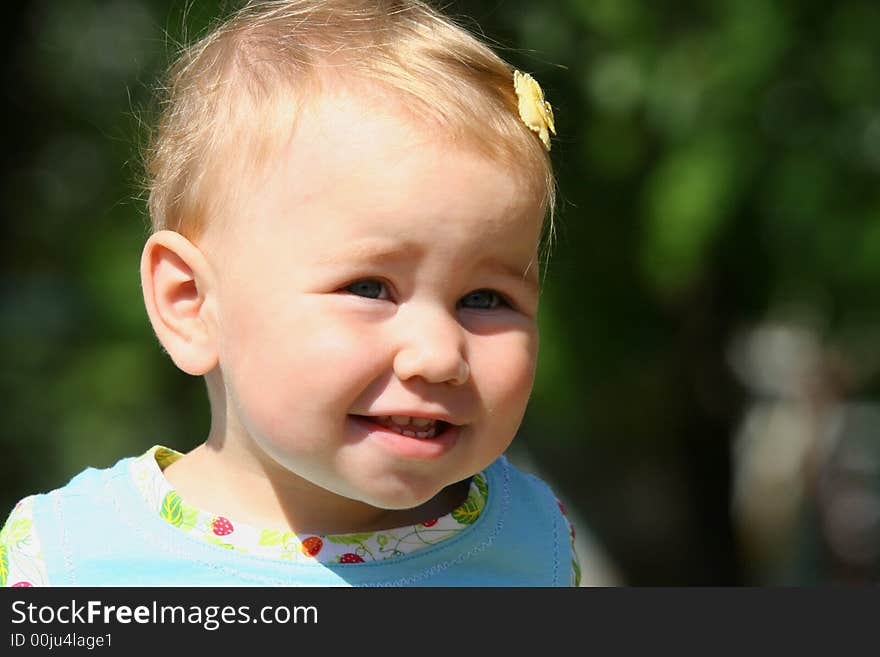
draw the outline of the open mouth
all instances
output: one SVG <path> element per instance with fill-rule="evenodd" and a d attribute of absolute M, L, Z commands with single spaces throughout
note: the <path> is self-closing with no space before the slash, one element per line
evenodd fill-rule
<path fill-rule="evenodd" d="M 429 440 L 438 436 L 445 432 L 451 425 L 446 422 L 434 419 L 404 416 L 357 416 L 367 421 L 405 436 Z"/>

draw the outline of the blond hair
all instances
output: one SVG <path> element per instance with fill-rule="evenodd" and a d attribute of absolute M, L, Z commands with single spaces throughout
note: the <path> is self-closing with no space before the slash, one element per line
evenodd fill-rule
<path fill-rule="evenodd" d="M 296 117 L 309 98 L 320 91 L 320 68 L 330 63 L 346 76 L 356 76 L 402 94 L 409 109 L 490 155 L 535 184 L 552 234 L 555 182 L 549 157 L 542 143 L 519 118 L 512 68 L 477 38 L 420 0 L 276 0 L 249 3 L 207 35 L 184 50 L 169 71 L 160 117 L 145 154 L 152 230 L 171 229 L 190 237 L 198 236 L 210 220 L 236 201 L 234 179 L 257 172 L 278 145 L 290 136 Z"/>

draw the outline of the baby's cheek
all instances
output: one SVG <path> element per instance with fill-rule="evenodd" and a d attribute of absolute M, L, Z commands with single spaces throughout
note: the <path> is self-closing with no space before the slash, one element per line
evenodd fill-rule
<path fill-rule="evenodd" d="M 303 368 L 322 388 L 326 397 L 339 399 L 383 374 L 392 362 L 393 351 L 387 331 L 383 331 L 381 327 L 367 323 L 357 324 L 334 317 L 332 321 L 311 327 L 307 348 L 310 353 L 303 358 Z"/>
<path fill-rule="evenodd" d="M 479 349 L 474 349 L 470 359 L 472 371 L 475 377 L 475 383 L 486 400 L 492 399 L 495 404 L 501 404 L 525 408 L 534 382 L 537 352 L 537 338 L 533 334 L 521 333 L 513 333 L 485 338 Z M 516 408 L 506 408 L 507 413 L 513 412 Z"/>
<path fill-rule="evenodd" d="M 294 424 L 294 419 L 299 413 L 298 404 L 301 397 L 294 383 L 286 379 L 268 378 L 244 371 L 226 387 L 232 396 L 237 407 L 237 412 L 251 437 L 274 442 L 284 442 Z M 259 371 L 257 362 L 250 363 Z"/>

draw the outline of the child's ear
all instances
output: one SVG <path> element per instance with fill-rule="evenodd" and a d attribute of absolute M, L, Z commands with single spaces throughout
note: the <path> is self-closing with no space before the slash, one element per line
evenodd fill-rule
<path fill-rule="evenodd" d="M 162 229 L 149 237 L 143 250 L 141 262 L 141 281 L 147 313 L 157 337 L 178 368 L 192 375 L 202 375 L 214 369 L 218 361 L 213 318 L 210 313 L 211 285 L 211 268 L 201 251 L 189 240 L 177 232 Z"/>

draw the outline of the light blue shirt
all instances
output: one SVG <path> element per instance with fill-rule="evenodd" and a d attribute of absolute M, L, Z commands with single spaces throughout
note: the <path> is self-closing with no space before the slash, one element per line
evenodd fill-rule
<path fill-rule="evenodd" d="M 131 477 L 128 458 L 105 470 L 87 469 L 62 488 L 34 498 L 33 515 L 35 531 L 40 535 L 48 579 L 53 585 L 120 586 L 257 585 L 292 586 L 570 586 L 572 554 L 569 527 L 550 488 L 542 481 L 513 467 L 503 456 L 485 470 L 489 493 L 486 505 L 476 521 L 457 535 L 432 546 L 386 560 L 352 564 L 305 562 L 294 563 L 241 553 L 202 541 L 167 523 L 147 505 Z"/>

